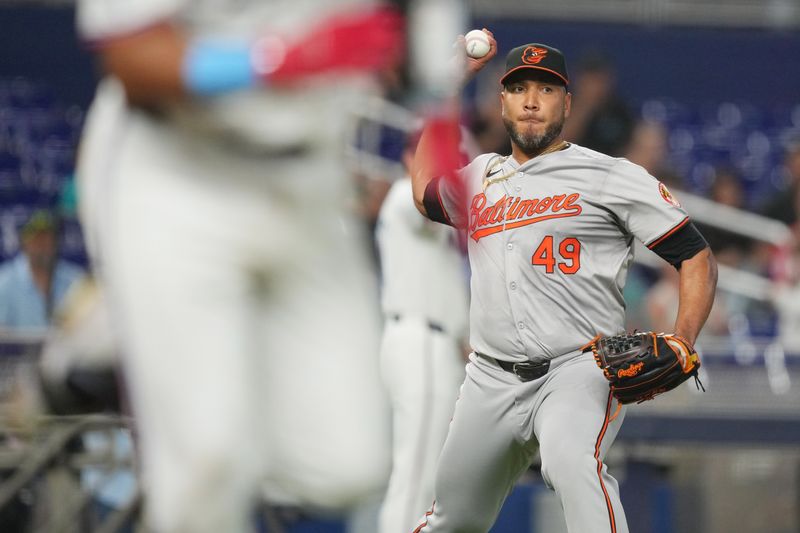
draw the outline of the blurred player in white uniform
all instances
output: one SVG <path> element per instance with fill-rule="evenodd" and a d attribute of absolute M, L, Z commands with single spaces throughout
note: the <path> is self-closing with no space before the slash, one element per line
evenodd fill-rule
<path fill-rule="evenodd" d="M 384 382 L 389 392 L 393 415 L 393 461 L 391 478 L 379 519 L 379 533 L 407 533 L 413 529 L 422 509 L 429 507 L 433 499 L 433 475 L 464 374 L 464 348 L 467 344 L 468 290 L 465 257 L 459 249 L 455 229 L 425 219 L 414 206 L 410 176 L 393 183 L 381 207 L 376 231 L 382 270 L 382 304 L 385 320 L 380 356 Z M 403 155 L 404 166 L 410 168 L 418 135 L 412 135 Z"/>
<path fill-rule="evenodd" d="M 77 16 L 82 37 L 98 48 L 106 72 L 89 115 L 79 161 L 83 220 L 99 273 L 121 326 L 127 372 L 141 451 L 148 527 L 157 532 L 247 532 L 249 511 L 264 481 L 271 500 L 341 509 L 386 483 L 389 466 L 389 431 L 377 360 L 379 317 L 375 278 L 363 248 L 361 227 L 348 211 L 349 177 L 341 157 L 349 111 L 370 86 L 369 72 L 390 64 L 402 47 L 399 16 L 358 0 L 191 1 L 187 0 L 82 0 Z"/>

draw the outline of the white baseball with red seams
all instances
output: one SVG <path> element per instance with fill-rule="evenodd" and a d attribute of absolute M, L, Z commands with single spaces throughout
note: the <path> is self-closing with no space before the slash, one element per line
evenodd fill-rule
<path fill-rule="evenodd" d="M 465 40 L 466 52 L 469 57 L 477 59 L 485 56 L 490 50 L 490 42 L 486 33 L 478 29 L 469 31 L 465 36 Z"/>

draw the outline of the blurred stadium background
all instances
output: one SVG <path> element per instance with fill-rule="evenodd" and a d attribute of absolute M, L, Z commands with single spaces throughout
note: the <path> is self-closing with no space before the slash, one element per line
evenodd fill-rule
<path fill-rule="evenodd" d="M 795 0 L 564 0 L 557 1 L 472 0 L 473 27 L 488 27 L 495 33 L 502 53 L 521 42 L 544 41 L 561 49 L 569 58 L 576 104 L 589 99 L 591 73 L 605 72 L 601 112 L 586 138 L 641 163 L 667 184 L 697 222 L 701 223 L 722 265 L 716 308 L 698 345 L 703 355 L 705 394 L 690 386 L 631 409 L 609 461 L 620 482 L 633 533 L 797 533 L 800 529 L 800 252 L 797 214 L 800 207 L 800 2 Z M 18 228 L 41 207 L 59 212 L 62 223 L 59 251 L 63 258 L 87 266 L 84 240 L 74 211 L 73 171 L 77 142 L 96 79 L 91 56 L 75 39 L 71 1 L 0 1 L 0 261 L 11 260 L 19 251 Z M 87 465 L 107 474 L 129 471 L 130 451 L 113 447 L 114 437 L 87 446 L 90 429 L 113 435 L 128 422 L 116 416 L 52 416 L 32 427 L 17 410 L 37 359 L 43 331 L 3 329 L 0 342 L 0 531 L 87 531 L 77 518 L 101 490 L 84 482 Z M 402 99 L 364 104 L 352 145 L 364 195 L 357 205 L 373 221 L 387 182 L 395 176 L 403 132 L 415 124 Z M 674 315 L 675 295 L 672 276 L 642 250 L 626 288 L 631 327 L 662 329 L 662 314 Z M 543 487 L 534 466 L 509 500 L 493 532 L 557 533 L 565 530 L 557 502 Z M 468 88 L 464 120 L 485 152 L 503 144 L 494 113 L 497 74 L 487 71 Z M 296 519 L 286 532 L 344 532 L 344 523 Z M 109 486 L 121 480 L 111 474 Z M 126 510 L 135 514 L 135 500 Z"/>

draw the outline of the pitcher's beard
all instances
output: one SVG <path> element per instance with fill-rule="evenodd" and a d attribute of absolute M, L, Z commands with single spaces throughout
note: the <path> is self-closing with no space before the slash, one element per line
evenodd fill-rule
<path fill-rule="evenodd" d="M 533 158 L 546 148 L 552 144 L 555 139 L 559 136 L 563 128 L 565 120 L 564 118 L 548 126 L 543 133 L 539 135 L 533 134 L 523 134 L 517 128 L 515 123 L 503 116 L 503 121 L 507 131 L 513 143 L 526 155 Z"/>

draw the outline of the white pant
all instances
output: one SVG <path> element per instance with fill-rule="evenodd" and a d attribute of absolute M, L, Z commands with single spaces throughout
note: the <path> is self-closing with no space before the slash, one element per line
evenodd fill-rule
<path fill-rule="evenodd" d="M 91 135 L 84 141 L 81 182 L 85 192 L 84 223 L 95 238 L 102 260 L 102 277 L 107 284 L 125 344 L 125 364 L 140 441 L 149 526 L 159 532 L 246 532 L 247 510 L 265 483 L 270 496 L 295 503 L 337 508 L 346 506 L 385 485 L 389 466 L 388 408 L 382 391 L 376 354 L 379 326 L 374 275 L 363 252 L 359 228 L 344 214 L 342 193 L 343 169 L 333 151 L 299 159 L 246 156 L 209 142 L 181 137 L 169 128 L 138 115 L 125 117 L 104 151 L 100 148 L 108 135 Z M 89 117 L 101 133 L 108 117 Z"/>
<path fill-rule="evenodd" d="M 553 359 L 548 374 L 536 380 L 522 383 L 514 373 L 503 370 L 493 361 L 473 354 L 438 466 L 435 484 L 436 500 L 432 509 L 419 523 L 414 533 L 483 533 L 489 531 L 517 479 L 529 466 L 538 446 L 540 451 L 543 479 L 558 495 L 565 513 L 569 533 L 628 533 L 627 524 L 619 497 L 617 481 L 608 473 L 603 460 L 618 432 L 625 414 L 625 407 L 615 416 L 617 402 L 611 399 L 607 381 L 597 367 L 591 354 L 570 353 Z"/>
<path fill-rule="evenodd" d="M 451 335 L 431 328 L 424 318 L 404 315 L 398 319 L 387 318 L 381 349 L 381 362 L 383 377 L 390 396 L 393 412 L 393 466 L 389 485 L 380 515 L 379 533 L 409 533 L 433 500 L 433 484 L 435 469 L 453 411 L 459 388 L 464 378 L 464 361 L 458 341 Z"/>

